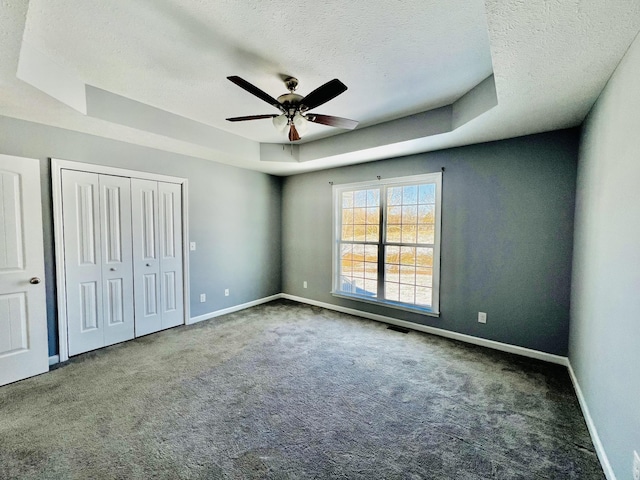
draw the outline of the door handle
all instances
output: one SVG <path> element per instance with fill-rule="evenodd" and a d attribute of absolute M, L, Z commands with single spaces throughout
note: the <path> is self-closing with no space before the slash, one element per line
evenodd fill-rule
<path fill-rule="evenodd" d="M 113 267 L 112 268 L 111 266 L 110 271 L 116 271 L 117 269 Z"/>
<path fill-rule="evenodd" d="M 147 262 L 146 266 L 149 267 L 152 265 L 148 263 Z"/>
<path fill-rule="evenodd" d="M 30 284 L 39 284 L 41 281 L 41 279 L 37 277 L 32 277 L 29 281 Z"/>

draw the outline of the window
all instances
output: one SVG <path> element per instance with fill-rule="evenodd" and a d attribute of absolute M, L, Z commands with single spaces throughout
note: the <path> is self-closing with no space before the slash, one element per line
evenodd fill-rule
<path fill-rule="evenodd" d="M 430 174 L 355 184 L 334 186 L 334 247 L 333 294 L 427 314 L 439 314 L 440 213 L 441 205 L 441 173 Z"/>

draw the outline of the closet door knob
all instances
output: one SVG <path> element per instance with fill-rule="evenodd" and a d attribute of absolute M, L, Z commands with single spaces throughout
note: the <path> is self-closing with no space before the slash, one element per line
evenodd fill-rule
<path fill-rule="evenodd" d="M 30 284 L 39 284 L 41 282 L 40 278 L 36 277 L 33 277 L 29 280 Z"/>
<path fill-rule="evenodd" d="M 111 266 L 110 271 L 116 271 L 117 269 L 113 267 L 112 268 Z"/>
<path fill-rule="evenodd" d="M 152 265 L 148 263 L 147 262 L 146 266 L 149 267 Z"/>

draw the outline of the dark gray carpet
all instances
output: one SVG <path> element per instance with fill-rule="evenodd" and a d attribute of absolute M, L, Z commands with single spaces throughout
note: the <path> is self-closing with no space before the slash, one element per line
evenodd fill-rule
<path fill-rule="evenodd" d="M 0 388 L 0 479 L 21 478 L 91 479 L 105 478 L 246 478 L 293 479 L 297 478 L 442 479 L 604 479 L 565 368 L 526 359 L 415 332 L 404 334 L 385 329 L 386 325 L 288 301 L 278 301 L 189 327 L 181 327 L 80 356 L 48 374 Z"/>

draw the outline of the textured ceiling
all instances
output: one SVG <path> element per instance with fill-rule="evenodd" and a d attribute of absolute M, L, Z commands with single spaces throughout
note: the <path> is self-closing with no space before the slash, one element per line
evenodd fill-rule
<path fill-rule="evenodd" d="M 280 75 L 296 76 L 300 81 L 298 93 L 305 94 L 333 78 L 340 78 L 349 88 L 346 93 L 316 110 L 323 113 L 356 119 L 363 125 L 374 124 L 450 103 L 491 74 L 491 58 L 483 0 L 408 0 L 391 2 L 343 1 L 308 2 L 236 0 L 199 1 L 151 0 L 132 2 L 106 2 L 102 0 L 31 0 L 24 38 L 46 55 L 76 72 L 83 82 L 260 142 L 285 142 L 285 138 L 276 131 L 268 120 L 232 124 L 225 121 L 227 117 L 278 112 L 273 108 L 229 82 L 226 76 L 239 75 L 276 97 L 286 91 Z M 341 132 L 334 128 L 312 125 L 313 130 L 304 140 Z"/>
<path fill-rule="evenodd" d="M 133 2 L 107 2 L 95 0 L 5 0 L 0 11 L 0 114 L 277 174 L 286 174 L 545 131 L 579 125 L 640 28 L 640 3 L 636 0 L 556 0 L 416 1 L 290 2 L 279 0 L 265 2 L 148 0 Z M 349 90 L 316 111 L 359 120 L 364 127 L 451 103 L 494 71 L 499 106 L 451 132 L 373 148 L 364 144 L 358 153 L 300 163 L 261 162 L 259 154 L 238 157 L 200 142 L 188 141 L 84 115 L 15 78 L 23 35 L 25 41 L 84 83 L 237 135 L 224 139 L 252 152 L 259 150 L 257 142 L 282 142 L 268 120 L 233 124 L 224 121 L 225 117 L 271 112 L 270 107 L 226 80 L 227 75 L 240 75 L 274 96 L 285 92 L 279 76 L 286 73 L 300 78 L 299 93 L 304 94 L 336 76 L 349 86 Z M 305 141 L 343 132 L 328 127 L 316 126 Z M 335 136 L 337 142 L 351 134 Z"/>

